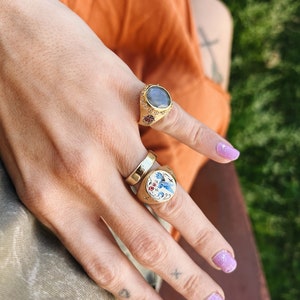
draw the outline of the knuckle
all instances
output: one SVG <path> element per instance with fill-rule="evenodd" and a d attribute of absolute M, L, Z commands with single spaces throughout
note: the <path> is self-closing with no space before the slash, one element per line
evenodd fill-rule
<path fill-rule="evenodd" d="M 213 230 L 206 228 L 205 228 L 201 230 L 195 235 L 196 237 L 192 244 L 195 249 L 202 249 L 202 251 L 206 248 L 211 247 L 209 246 L 213 243 L 211 242 L 216 240 L 216 232 Z"/>
<path fill-rule="evenodd" d="M 161 215 L 168 216 L 172 215 L 172 218 L 175 218 L 180 215 L 182 211 L 182 207 L 184 202 L 184 198 L 183 195 L 182 195 L 177 192 L 171 200 L 161 204 L 162 205 L 157 205 L 152 207 L 155 212 Z"/>
<path fill-rule="evenodd" d="M 167 255 L 167 247 L 166 242 L 160 237 L 156 235 L 149 233 L 141 234 L 132 241 L 131 245 L 129 245 L 129 249 L 137 260 L 144 266 L 148 266 L 154 267 L 162 263 L 165 259 Z"/>
<path fill-rule="evenodd" d="M 31 184 L 31 182 L 29 181 L 25 183 L 24 184 L 21 191 L 18 192 L 19 195 L 23 202 L 27 204 L 34 203 L 37 199 L 42 200 L 45 198 L 45 194 L 44 189 L 42 189 L 40 184 L 37 183 Z"/>
<path fill-rule="evenodd" d="M 198 121 L 194 121 L 192 125 L 191 123 L 191 127 L 189 131 L 189 139 L 191 142 L 191 146 L 195 148 L 199 148 L 199 146 L 203 144 L 203 142 L 205 135 L 205 129 Z"/>
<path fill-rule="evenodd" d="M 56 185 L 50 180 L 37 179 L 33 181 L 31 180 L 26 181 L 23 186 L 21 191 L 18 191 L 18 195 L 22 201 L 39 220 L 43 225 L 54 231 L 54 220 L 57 219 L 58 211 L 58 206 L 55 205 L 53 199 L 57 198 L 55 197 Z"/>
<path fill-rule="evenodd" d="M 202 299 L 204 293 L 205 294 L 209 295 L 216 291 L 221 295 L 225 296 L 222 290 L 218 284 L 217 284 L 209 277 L 204 273 L 196 273 L 198 274 L 193 274 L 188 277 L 183 284 L 182 288 L 184 292 L 184 296 L 188 299 L 199 299 L 199 295 Z"/>
<path fill-rule="evenodd" d="M 201 287 L 200 287 L 203 280 L 203 277 L 199 274 L 196 274 L 189 276 L 187 280 L 185 282 L 183 286 L 183 290 L 185 291 L 185 296 L 189 299 L 196 299 L 199 292 L 200 289 L 201 291 Z"/>
<path fill-rule="evenodd" d="M 35 177 L 29 179 L 27 178 L 24 182 L 22 186 L 21 190 L 18 191 L 18 193 L 23 202 L 31 209 L 33 208 L 36 210 L 42 211 L 46 209 L 46 206 L 50 199 L 52 195 L 54 188 L 54 184 L 47 178 L 44 179 Z"/>
<path fill-rule="evenodd" d="M 115 259 L 109 260 L 109 264 L 105 262 L 96 258 L 92 259 L 90 259 L 85 263 L 84 267 L 88 275 L 100 286 L 104 288 L 115 289 L 113 288 L 118 286 L 118 279 L 121 273 L 115 262 Z"/>

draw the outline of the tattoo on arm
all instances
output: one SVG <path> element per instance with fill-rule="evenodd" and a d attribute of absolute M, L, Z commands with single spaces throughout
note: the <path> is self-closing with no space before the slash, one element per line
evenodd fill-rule
<path fill-rule="evenodd" d="M 127 299 L 129 299 L 131 295 L 130 296 L 130 292 L 126 289 L 125 288 L 121 290 L 120 290 L 118 294 L 120 297 Z"/>
<path fill-rule="evenodd" d="M 177 268 L 176 268 L 174 272 L 171 273 L 172 278 L 173 277 L 175 277 L 176 280 L 179 279 L 182 274 L 182 272 L 179 272 Z"/>
<path fill-rule="evenodd" d="M 220 42 L 219 41 L 218 39 L 217 39 L 209 41 L 204 31 L 201 27 L 198 28 L 198 32 L 201 42 L 201 47 L 206 47 L 211 58 L 212 64 L 211 66 L 212 70 L 211 69 L 212 74 L 212 78 L 215 82 L 219 84 L 223 82 L 223 77 L 218 68 L 214 54 L 212 50 L 212 46 Z"/>

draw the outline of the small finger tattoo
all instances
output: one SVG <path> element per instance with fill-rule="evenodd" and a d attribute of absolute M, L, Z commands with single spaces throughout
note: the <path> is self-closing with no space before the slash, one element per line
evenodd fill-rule
<path fill-rule="evenodd" d="M 126 289 L 122 289 L 118 294 L 119 296 L 123 298 L 128 299 L 130 298 L 130 292 Z"/>
<path fill-rule="evenodd" d="M 177 268 L 176 268 L 174 272 L 170 274 L 174 277 L 175 277 L 176 280 L 179 279 L 182 274 L 182 272 L 179 272 Z"/>

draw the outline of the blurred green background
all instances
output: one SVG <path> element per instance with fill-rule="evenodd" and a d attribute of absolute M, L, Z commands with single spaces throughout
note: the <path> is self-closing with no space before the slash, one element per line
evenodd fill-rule
<path fill-rule="evenodd" d="M 231 11 L 234 19 L 234 36 L 232 64 L 232 72 L 230 90 L 232 94 L 232 121 L 229 133 L 229 139 L 242 153 L 236 164 L 264 268 L 272 298 L 274 300 L 300 299 L 300 114 L 300 6 L 300 0 L 275 0 L 271 1 L 241 0 L 231 1 L 224 1 Z"/>

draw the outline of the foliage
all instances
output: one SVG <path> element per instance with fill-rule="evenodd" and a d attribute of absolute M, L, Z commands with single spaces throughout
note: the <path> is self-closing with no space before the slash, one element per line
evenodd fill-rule
<path fill-rule="evenodd" d="M 234 20 L 235 30 L 232 58 L 232 72 L 230 89 L 232 94 L 232 121 L 228 139 L 242 152 L 240 159 L 236 163 L 249 212 L 252 222 L 271 294 L 274 300 L 300 299 L 300 125 L 300 28 L 299 24 L 300 12 L 300 2 L 293 0 L 266 0 L 262 1 L 254 0 L 225 1 L 231 11 Z"/>

